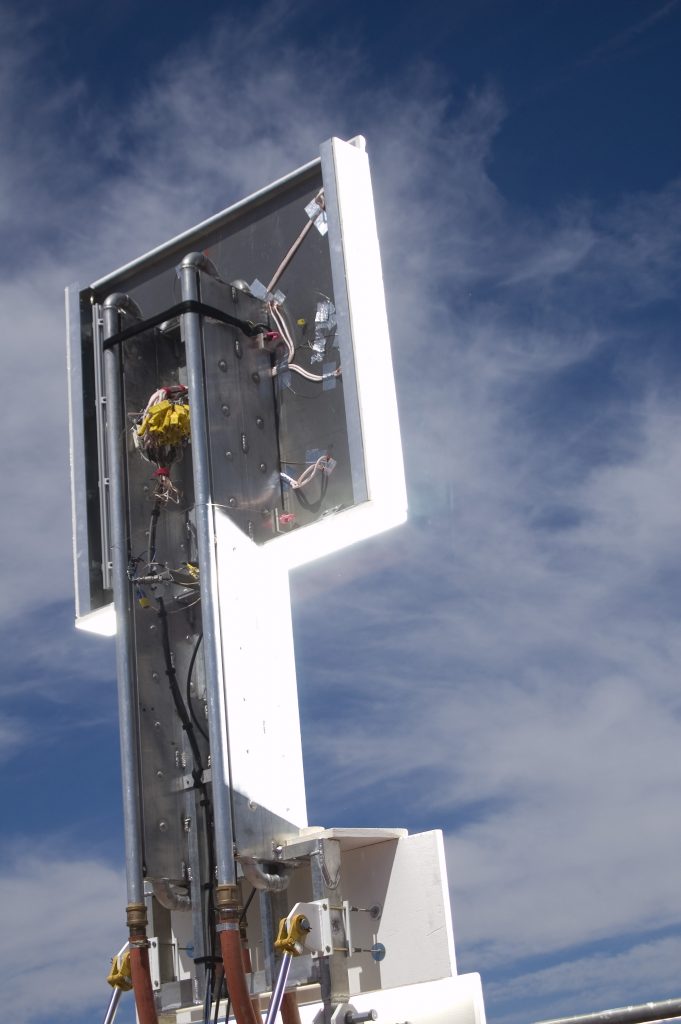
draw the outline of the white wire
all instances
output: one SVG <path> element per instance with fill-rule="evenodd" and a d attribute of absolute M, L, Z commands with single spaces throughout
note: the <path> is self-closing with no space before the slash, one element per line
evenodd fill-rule
<path fill-rule="evenodd" d="M 268 307 L 283 339 L 287 349 L 288 355 L 288 369 L 312 381 L 319 382 L 329 378 L 340 376 L 341 372 L 340 367 L 321 375 L 312 373 L 294 362 L 295 350 L 295 346 L 286 322 L 276 302 L 270 300 Z M 275 367 L 273 374 L 277 372 Z"/>
<path fill-rule="evenodd" d="M 296 479 L 283 472 L 280 473 L 281 478 L 293 489 L 298 489 L 307 485 L 312 479 L 318 471 L 324 472 L 326 468 L 326 464 L 330 461 L 330 457 L 326 454 L 319 457 L 315 462 L 311 464 L 302 472 L 300 476 Z"/>

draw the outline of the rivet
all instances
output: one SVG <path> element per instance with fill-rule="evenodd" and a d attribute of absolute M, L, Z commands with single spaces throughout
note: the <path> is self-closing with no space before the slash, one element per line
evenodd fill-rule
<path fill-rule="evenodd" d="M 159 677 L 159 676 L 158 672 L 152 672 L 151 679 L 152 677 L 152 680 L 158 681 Z"/>
<path fill-rule="evenodd" d="M 259 465 L 259 470 L 263 473 L 265 473 L 267 469 L 266 463 L 262 462 Z"/>
<path fill-rule="evenodd" d="M 221 407 L 222 414 L 226 417 L 229 417 L 230 413 L 230 409 L 229 405 L 225 404 L 224 403 Z"/>
<path fill-rule="evenodd" d="M 159 831 L 164 832 L 166 832 L 168 828 L 168 824 L 165 820 L 161 820 L 158 825 Z"/>
<path fill-rule="evenodd" d="M 218 362 L 218 367 L 222 372 L 226 372 L 227 370 L 227 364 L 226 360 L 222 359 L 221 358 Z"/>
<path fill-rule="evenodd" d="M 256 418 L 256 424 L 258 428 L 262 429 L 264 425 L 264 421 L 263 417 L 259 416 L 257 417 Z"/>
<path fill-rule="evenodd" d="M 235 507 L 237 505 L 237 501 L 235 497 L 230 497 L 228 501 L 228 505 L 231 507 Z"/>
<path fill-rule="evenodd" d="M 233 453 L 231 450 L 227 450 L 226 452 L 225 450 L 225 455 L 226 459 L 231 460 L 233 459 Z"/>

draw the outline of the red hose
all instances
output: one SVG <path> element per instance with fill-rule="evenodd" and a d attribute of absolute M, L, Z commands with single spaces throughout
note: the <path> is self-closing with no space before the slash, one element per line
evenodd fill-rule
<path fill-rule="evenodd" d="M 237 1024 L 262 1024 L 260 1016 L 256 1014 L 251 1001 L 251 995 L 248 989 L 243 961 L 241 939 L 238 926 L 235 922 L 232 927 L 220 931 L 220 944 L 224 967 L 226 982 Z M 142 1019 L 139 1024 L 147 1024 Z"/>
<path fill-rule="evenodd" d="M 147 945 L 139 945 L 131 944 L 130 951 L 131 973 L 137 1013 L 139 1024 L 158 1024 L 151 979 L 148 951 Z"/>
<path fill-rule="evenodd" d="M 301 1024 L 301 1020 L 296 992 L 292 990 L 284 993 L 281 1005 L 281 1015 L 283 1024 Z"/>

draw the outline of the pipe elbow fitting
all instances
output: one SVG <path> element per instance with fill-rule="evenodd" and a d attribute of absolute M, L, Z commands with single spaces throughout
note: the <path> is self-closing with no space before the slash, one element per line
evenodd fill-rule
<path fill-rule="evenodd" d="M 275 892 L 282 892 L 287 890 L 293 869 L 290 865 L 277 865 L 282 869 L 282 873 L 272 873 L 265 871 L 261 864 L 252 857 L 241 857 L 240 861 L 244 875 L 254 888 L 264 891 Z"/>
<path fill-rule="evenodd" d="M 103 309 L 112 309 L 120 313 L 123 313 L 140 320 L 144 318 L 139 306 L 130 296 L 124 293 L 112 293 L 104 300 Z"/>
<path fill-rule="evenodd" d="M 203 253 L 199 252 L 194 252 L 185 256 L 182 260 L 178 268 L 179 271 L 188 270 L 197 270 L 205 273 L 214 278 L 219 279 L 219 273 L 213 262 Z"/>
<path fill-rule="evenodd" d="M 168 879 L 161 879 L 153 882 L 153 893 L 158 902 L 165 908 L 172 911 L 190 911 L 192 907 L 192 901 L 190 895 Z"/>

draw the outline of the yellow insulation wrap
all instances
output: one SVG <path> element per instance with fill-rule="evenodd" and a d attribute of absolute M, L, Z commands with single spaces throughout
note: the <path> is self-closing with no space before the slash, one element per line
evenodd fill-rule
<path fill-rule="evenodd" d="M 190 419 L 189 406 L 185 404 L 176 404 L 166 399 L 153 405 L 148 411 L 138 429 L 138 435 L 142 437 L 147 436 L 155 445 L 177 445 L 190 436 Z"/>

